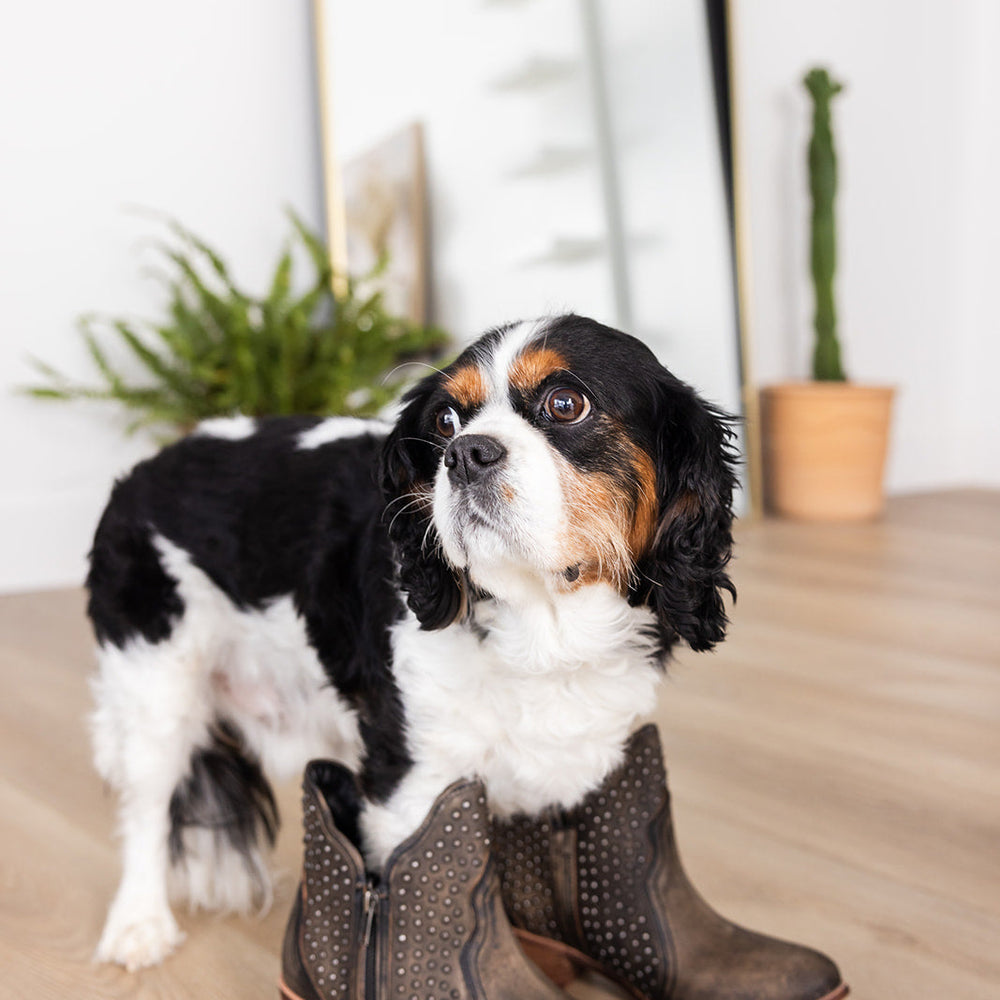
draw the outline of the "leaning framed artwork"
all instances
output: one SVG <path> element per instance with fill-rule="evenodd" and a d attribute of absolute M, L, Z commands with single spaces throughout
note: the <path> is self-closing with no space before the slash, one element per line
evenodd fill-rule
<path fill-rule="evenodd" d="M 415 121 L 399 129 L 365 151 L 348 160 L 342 167 L 342 177 L 348 273 L 354 278 L 378 272 L 376 283 L 383 293 L 386 306 L 393 314 L 404 315 L 416 323 L 427 322 L 426 203 L 421 125 Z"/>

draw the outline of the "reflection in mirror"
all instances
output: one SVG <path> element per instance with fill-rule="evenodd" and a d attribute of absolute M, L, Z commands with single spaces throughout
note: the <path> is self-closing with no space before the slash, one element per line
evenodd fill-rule
<path fill-rule="evenodd" d="M 341 176 L 352 177 L 351 191 L 366 187 L 358 165 L 374 160 L 391 137 L 419 124 L 423 162 L 400 182 L 400 193 L 426 181 L 426 215 L 391 245 L 405 273 L 427 276 L 418 296 L 432 318 L 464 342 L 499 321 L 572 310 L 626 330 L 644 340 L 673 372 L 732 413 L 741 413 L 741 360 L 732 257 L 730 184 L 723 160 L 707 9 L 717 17 L 725 5 L 695 0 L 508 0 L 456 3 L 449 0 L 316 0 L 331 229 L 342 227 Z"/>

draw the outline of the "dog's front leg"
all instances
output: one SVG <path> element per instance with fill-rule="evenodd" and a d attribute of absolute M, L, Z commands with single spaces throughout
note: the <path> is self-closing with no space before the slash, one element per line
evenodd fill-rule
<path fill-rule="evenodd" d="M 438 767 L 418 763 L 408 772 L 388 799 L 382 803 L 366 802 L 362 807 L 360 822 L 366 864 L 372 871 L 381 871 L 393 850 L 418 829 L 441 792 L 454 781 L 464 776 L 460 771 L 445 773 Z"/>

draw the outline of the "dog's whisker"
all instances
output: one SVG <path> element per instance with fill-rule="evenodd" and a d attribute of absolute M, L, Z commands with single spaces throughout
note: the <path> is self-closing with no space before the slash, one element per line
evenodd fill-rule
<path fill-rule="evenodd" d="M 415 504 L 430 502 L 430 498 L 418 493 L 406 493 L 388 502 L 382 510 L 382 518 L 384 523 L 385 516 L 398 504 L 404 504 L 404 510 Z"/>
<path fill-rule="evenodd" d="M 563 367 L 561 367 L 554 370 L 572 375 L 574 379 L 582 384 L 590 396 L 592 402 L 595 402 L 595 395 L 589 386 L 579 375 L 579 374 Z"/>
<path fill-rule="evenodd" d="M 428 524 L 421 541 L 421 551 L 426 553 L 426 549 L 428 536 L 434 528 L 433 521 L 430 521 Z M 436 552 L 440 552 L 441 546 L 440 540 L 435 535 L 434 542 Z"/>
<path fill-rule="evenodd" d="M 389 501 L 385 506 L 384 510 L 387 511 L 395 504 L 408 500 L 419 500 L 429 502 L 432 496 L 428 493 L 412 491 L 414 492 L 405 493 Z"/>
<path fill-rule="evenodd" d="M 399 364 L 387 372 L 382 378 L 382 384 L 385 385 L 395 373 L 405 368 L 413 366 L 421 367 L 425 368 L 434 373 L 445 375 L 444 370 L 423 361 L 412 360 Z"/>
<path fill-rule="evenodd" d="M 388 531 L 391 535 L 395 524 L 399 517 L 414 509 L 420 505 L 419 500 L 414 500 L 395 512 L 388 526 Z"/>
<path fill-rule="evenodd" d="M 391 536 L 394 525 L 397 519 L 411 510 L 420 506 L 425 502 L 421 499 L 415 500 L 395 513 L 387 529 Z"/>
<path fill-rule="evenodd" d="M 412 436 L 408 437 L 401 437 L 397 440 L 401 442 L 413 442 L 429 446 L 442 452 L 446 450 L 447 446 L 425 438 Z"/>

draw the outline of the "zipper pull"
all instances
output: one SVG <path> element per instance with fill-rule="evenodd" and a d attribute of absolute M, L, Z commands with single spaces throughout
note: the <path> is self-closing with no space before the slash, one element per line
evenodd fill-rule
<path fill-rule="evenodd" d="M 377 911 L 378 898 L 378 894 L 371 883 L 366 885 L 363 906 L 365 917 L 365 929 L 363 941 L 365 949 L 369 946 L 370 941 Z"/>
<path fill-rule="evenodd" d="M 570 826 L 568 812 L 565 808 L 555 805 L 548 808 L 548 817 L 550 828 L 553 834 L 557 834 L 567 829 Z"/>

